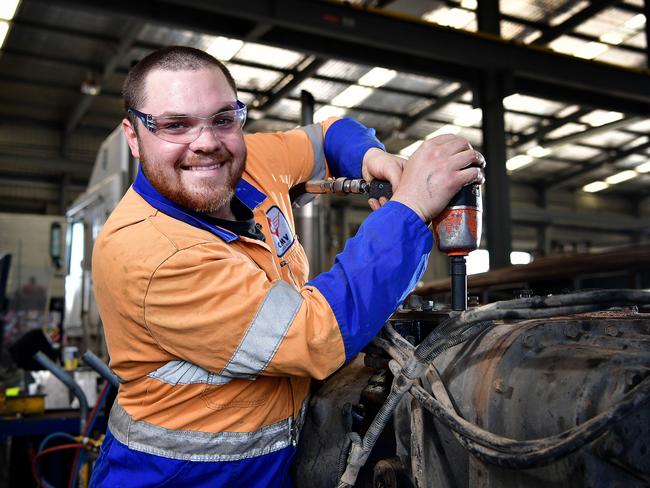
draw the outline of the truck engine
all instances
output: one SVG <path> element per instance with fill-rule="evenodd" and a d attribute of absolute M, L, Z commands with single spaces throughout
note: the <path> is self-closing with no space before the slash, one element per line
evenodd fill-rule
<path fill-rule="evenodd" d="M 470 308 L 463 312 L 439 309 L 432 302 L 414 297 L 388 321 L 380 336 L 356 359 L 322 384 L 311 399 L 309 413 L 301 437 L 294 477 L 298 486 L 329 487 L 490 487 L 494 488 L 581 487 L 641 487 L 650 485 L 650 458 L 647 453 L 650 436 L 650 378 L 650 322 L 647 315 L 650 293 L 636 290 L 602 290 L 521 298 Z"/>

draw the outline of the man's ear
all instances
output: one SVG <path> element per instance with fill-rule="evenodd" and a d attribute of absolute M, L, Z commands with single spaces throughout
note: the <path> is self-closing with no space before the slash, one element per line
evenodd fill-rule
<path fill-rule="evenodd" d="M 135 129 L 132 125 L 131 121 L 127 118 L 122 119 L 122 127 L 132 154 L 135 159 L 139 160 L 140 156 L 139 145 L 137 135 Z"/>

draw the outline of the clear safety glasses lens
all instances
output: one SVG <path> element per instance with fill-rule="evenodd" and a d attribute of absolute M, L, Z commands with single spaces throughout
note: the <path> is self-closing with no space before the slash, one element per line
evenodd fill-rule
<path fill-rule="evenodd" d="M 134 109 L 128 110 L 140 119 L 148 130 L 161 139 L 172 143 L 187 144 L 194 142 L 200 135 L 204 127 L 212 130 L 215 136 L 225 135 L 241 129 L 245 123 L 247 112 L 246 106 L 241 102 L 237 101 L 237 109 L 220 112 L 208 117 L 188 116 L 154 116 L 140 112 Z"/>

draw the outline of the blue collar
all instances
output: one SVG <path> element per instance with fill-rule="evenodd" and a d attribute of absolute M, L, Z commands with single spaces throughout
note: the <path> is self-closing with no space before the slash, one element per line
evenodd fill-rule
<path fill-rule="evenodd" d="M 221 238 L 228 243 L 239 238 L 237 234 L 208 222 L 203 214 L 188 209 L 177 204 L 160 194 L 157 190 L 146 177 L 140 167 L 132 188 L 152 206 L 169 216 L 193 226 L 210 232 Z M 241 178 L 235 190 L 235 196 L 252 211 L 260 205 L 267 197 L 252 185 Z"/>

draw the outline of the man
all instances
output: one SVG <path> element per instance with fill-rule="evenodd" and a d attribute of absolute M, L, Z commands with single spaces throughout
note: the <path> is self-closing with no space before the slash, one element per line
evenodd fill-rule
<path fill-rule="evenodd" d="M 235 486 L 244 487 L 291 486 L 288 471 L 302 420 L 311 377 L 324 379 L 357 354 L 370 341 L 422 274 L 433 242 L 427 224 L 462 186 L 482 179 L 482 158 L 464 139 L 447 135 L 427 141 L 408 162 L 384 152 L 372 131 L 349 119 L 331 120 L 286 133 L 242 135 L 246 107 L 237 100 L 235 83 L 225 67 L 206 53 L 189 48 L 169 47 L 150 54 L 131 70 L 123 88 L 128 117 L 122 123 L 133 156 L 142 163 L 135 182 L 106 223 L 96 242 L 93 259 L 94 285 L 113 369 L 124 380 L 110 416 L 109 429 L 92 477 L 93 486 Z M 388 179 L 395 189 L 391 202 L 373 202 L 373 211 L 330 270 L 307 283 L 307 260 L 294 232 L 289 190 L 300 182 L 328 175 Z"/>

